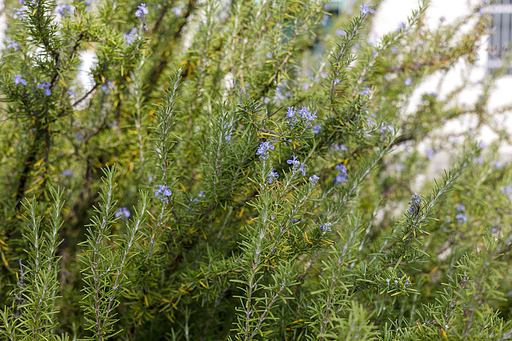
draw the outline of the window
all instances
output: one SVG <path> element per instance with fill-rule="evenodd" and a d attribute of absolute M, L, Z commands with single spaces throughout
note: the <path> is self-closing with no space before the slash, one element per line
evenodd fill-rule
<path fill-rule="evenodd" d="M 489 6 L 488 12 L 492 14 L 493 18 L 493 22 L 492 26 L 494 33 L 490 36 L 489 47 L 488 70 L 490 71 L 503 65 L 501 56 L 509 50 L 509 46 L 512 40 L 512 0 L 495 0 L 491 6 Z M 511 74 L 512 69 L 509 69 L 507 73 Z"/>

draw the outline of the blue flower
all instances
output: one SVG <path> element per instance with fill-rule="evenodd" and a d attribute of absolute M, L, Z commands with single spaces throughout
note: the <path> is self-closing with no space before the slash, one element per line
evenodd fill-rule
<path fill-rule="evenodd" d="M 501 190 L 502 193 L 505 194 L 509 195 L 512 194 L 512 187 L 510 186 L 508 186 Z"/>
<path fill-rule="evenodd" d="M 287 112 L 287 116 L 285 117 L 289 118 L 293 118 L 296 112 L 294 109 L 293 105 L 292 107 L 289 107 Z"/>
<path fill-rule="evenodd" d="M 158 188 L 155 192 L 155 197 L 156 197 L 163 201 L 167 201 L 167 198 L 171 196 L 172 195 L 172 191 L 165 185 L 159 185 L 155 186 Z"/>
<path fill-rule="evenodd" d="M 502 167 L 502 165 L 500 161 L 498 161 L 495 163 L 495 167 L 499 169 L 503 168 Z"/>
<path fill-rule="evenodd" d="M 313 127 L 313 131 L 315 135 L 316 134 L 320 133 L 321 129 L 321 125 L 317 125 Z"/>
<path fill-rule="evenodd" d="M 477 158 L 477 162 L 480 164 L 484 163 L 483 162 L 483 158 L 481 156 Z"/>
<path fill-rule="evenodd" d="M 334 148 L 337 150 L 346 151 L 348 150 L 348 148 L 342 144 L 340 145 L 334 144 Z"/>
<path fill-rule="evenodd" d="M 70 95 L 75 97 L 76 99 L 77 95 L 77 94 L 71 90 L 69 90 L 66 92 Z"/>
<path fill-rule="evenodd" d="M 126 45 L 130 45 L 134 42 L 136 38 L 137 28 L 133 27 L 128 34 L 124 33 L 123 36 L 124 39 L 126 43 Z"/>
<path fill-rule="evenodd" d="M 171 13 L 172 12 L 176 15 L 178 16 L 181 15 L 182 11 L 179 7 L 174 7 L 171 9 Z"/>
<path fill-rule="evenodd" d="M 72 174 L 71 170 L 64 170 L 61 174 L 62 176 L 71 177 L 72 177 L 73 174 Z"/>
<path fill-rule="evenodd" d="M 260 146 L 258 147 L 256 155 L 259 155 L 261 160 L 266 160 L 269 156 L 268 150 L 272 150 L 276 147 L 272 145 L 272 141 L 267 141 L 265 142 L 261 142 Z"/>
<path fill-rule="evenodd" d="M 125 207 L 121 208 L 119 208 L 115 214 L 116 219 L 117 218 L 121 216 L 123 216 L 127 218 L 129 218 L 131 214 L 130 215 L 130 211 Z"/>
<path fill-rule="evenodd" d="M 16 42 L 13 40 L 11 40 L 9 45 L 6 47 L 9 49 L 13 48 L 16 51 L 18 51 L 20 47 L 20 44 Z"/>
<path fill-rule="evenodd" d="M 25 79 L 23 79 L 24 76 L 19 75 L 15 75 L 14 80 L 15 84 L 20 84 L 20 83 L 24 85 L 27 85 L 27 83 Z"/>
<path fill-rule="evenodd" d="M 479 144 L 479 148 L 483 149 L 483 147 L 484 149 L 486 145 L 485 144 L 482 140 Z"/>
<path fill-rule="evenodd" d="M 300 163 L 300 168 L 299 166 L 298 171 L 301 171 L 303 176 L 307 175 L 306 174 L 306 171 L 304 167 L 308 167 L 303 163 Z"/>
<path fill-rule="evenodd" d="M 73 7 L 67 4 L 60 4 L 59 6 L 58 4 L 57 10 L 56 10 L 58 14 L 59 14 L 63 17 L 65 17 L 69 16 L 69 11 L 70 13 L 73 9 Z"/>
<path fill-rule="evenodd" d="M 467 220 L 467 217 L 462 213 L 460 213 L 456 215 L 456 219 L 458 220 L 459 225 L 460 225 L 464 224 Z"/>
<path fill-rule="evenodd" d="M 290 164 L 291 165 L 295 163 L 295 162 L 299 162 L 297 160 L 297 158 L 293 153 L 291 156 L 291 159 L 287 160 L 287 164 Z"/>
<path fill-rule="evenodd" d="M 396 166 L 396 171 L 399 172 L 405 169 L 407 167 L 403 164 L 400 164 Z"/>
<path fill-rule="evenodd" d="M 325 234 L 325 233 L 330 232 L 332 231 L 330 227 L 331 227 L 332 224 L 330 223 L 326 223 L 320 226 L 321 231 Z"/>
<path fill-rule="evenodd" d="M 107 90 L 109 88 L 113 90 L 117 88 L 116 87 L 113 83 L 112 81 L 108 80 L 107 80 L 105 84 L 102 86 L 102 90 Z"/>
<path fill-rule="evenodd" d="M 309 180 L 312 184 L 316 184 L 318 182 L 319 178 L 317 175 L 314 175 L 310 177 Z"/>
<path fill-rule="evenodd" d="M 372 14 L 376 12 L 374 10 L 369 7 L 374 5 L 362 5 L 360 6 L 361 10 L 361 12 L 364 16 L 365 15 L 368 13 L 372 13 Z"/>
<path fill-rule="evenodd" d="M 24 20 L 28 17 L 27 16 L 24 8 L 14 8 L 14 12 L 15 11 L 17 12 L 13 14 L 13 18 L 16 19 Z"/>
<path fill-rule="evenodd" d="M 38 90 L 39 88 L 43 88 L 46 96 L 50 96 L 52 92 L 51 91 L 50 86 L 51 88 L 51 83 L 44 81 L 43 82 L 38 84 L 37 86 Z"/>
<path fill-rule="evenodd" d="M 407 86 L 411 85 L 413 81 L 411 80 L 413 79 L 409 77 L 408 76 L 404 82 L 406 86 Z"/>
<path fill-rule="evenodd" d="M 360 93 L 363 95 L 367 95 L 369 96 L 371 94 L 372 88 L 370 87 L 365 87 L 363 91 Z"/>
<path fill-rule="evenodd" d="M 139 5 L 137 11 L 136 9 L 135 16 L 138 17 L 145 17 L 143 16 L 149 13 L 149 12 L 148 8 L 147 8 L 145 3 L 141 3 L 141 5 Z"/>
<path fill-rule="evenodd" d="M 461 212 L 465 210 L 466 208 L 463 204 L 459 204 L 456 210 L 459 212 Z"/>
<path fill-rule="evenodd" d="M 347 182 L 347 170 L 346 166 L 342 164 L 339 164 L 334 167 L 339 170 L 339 174 L 334 178 L 334 182 L 336 183 L 340 183 Z"/>
<path fill-rule="evenodd" d="M 268 177 L 270 185 L 271 184 L 272 184 L 275 178 L 277 178 L 279 176 L 277 172 L 275 172 L 275 169 L 271 169 L 273 170 L 271 171 Z"/>
<path fill-rule="evenodd" d="M 430 161 L 433 157 L 435 152 L 433 149 L 429 149 L 427 152 L 427 156 L 429 160 L 430 158 Z"/>
<path fill-rule="evenodd" d="M 416 192 L 412 197 L 410 202 L 408 203 L 410 206 L 409 210 L 411 214 L 415 213 L 417 211 L 415 210 L 417 207 L 418 209 L 421 202 L 421 195 L 418 195 Z"/>

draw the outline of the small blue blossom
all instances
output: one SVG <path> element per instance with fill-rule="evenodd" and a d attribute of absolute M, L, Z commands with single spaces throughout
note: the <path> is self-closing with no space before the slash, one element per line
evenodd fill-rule
<path fill-rule="evenodd" d="M 25 5 L 26 3 L 26 1 L 24 0 L 20 0 L 19 3 L 21 5 Z"/>
<path fill-rule="evenodd" d="M 381 129 L 380 133 L 383 134 L 387 131 L 391 131 L 395 128 L 391 125 L 383 125 L 381 128 Z"/>
<path fill-rule="evenodd" d="M 126 43 L 126 45 L 130 45 L 134 42 L 136 38 L 137 28 L 133 27 L 128 34 L 124 33 L 123 36 L 124 39 Z"/>
<path fill-rule="evenodd" d="M 361 12 L 364 16 L 365 15 L 368 13 L 372 13 L 372 14 L 376 12 L 374 10 L 369 7 L 374 5 L 362 5 L 360 6 L 361 10 Z"/>
<path fill-rule="evenodd" d="M 328 22 L 328 20 L 330 16 L 327 14 L 325 14 L 322 19 L 321 24 L 324 26 L 326 26 Z"/>
<path fill-rule="evenodd" d="M 328 76 L 327 72 L 323 71 L 320 73 L 320 76 L 323 78 L 327 78 Z"/>
<path fill-rule="evenodd" d="M 396 166 L 396 171 L 399 172 L 405 169 L 407 167 L 403 164 L 400 164 Z"/>
<path fill-rule="evenodd" d="M 496 228 L 492 228 L 491 231 L 493 233 L 497 233 L 497 229 Z"/>
<path fill-rule="evenodd" d="M 43 88 L 46 96 L 50 96 L 52 92 L 51 91 L 50 86 L 51 88 L 51 83 L 44 81 L 43 82 L 37 85 L 37 87 L 38 89 Z"/>
<path fill-rule="evenodd" d="M 305 83 L 302 87 L 302 89 L 307 91 L 309 89 L 310 85 L 309 83 Z"/>
<path fill-rule="evenodd" d="M 269 156 L 268 150 L 272 150 L 276 147 L 273 145 L 272 146 L 272 141 L 267 141 L 265 142 L 261 142 L 260 146 L 258 147 L 256 155 L 259 155 L 261 160 L 266 160 Z"/>
<path fill-rule="evenodd" d="M 287 160 L 287 164 L 290 164 L 291 165 L 295 163 L 295 162 L 299 162 L 297 160 L 297 158 L 293 153 L 291 156 L 291 159 Z"/>
<path fill-rule="evenodd" d="M 181 8 L 177 7 L 173 7 L 171 10 L 171 12 L 172 12 L 177 16 L 181 15 L 182 13 L 182 12 Z"/>
<path fill-rule="evenodd" d="M 15 84 L 20 84 L 20 83 L 24 85 L 27 85 L 27 83 L 25 79 L 22 78 L 25 77 L 20 75 L 16 75 L 15 74 L 14 79 Z"/>
<path fill-rule="evenodd" d="M 348 148 L 342 144 L 341 145 L 335 144 L 334 143 L 334 147 L 336 150 L 347 151 L 348 151 Z"/>
<path fill-rule="evenodd" d="M 407 86 L 411 85 L 413 81 L 412 78 L 409 77 L 408 76 L 404 82 L 406 86 Z"/>
<path fill-rule="evenodd" d="M 70 90 L 69 90 L 66 92 L 70 95 L 75 97 L 76 99 L 77 95 L 74 91 Z"/>
<path fill-rule="evenodd" d="M 510 186 L 508 186 L 501 190 L 502 193 L 505 194 L 509 195 L 512 194 L 512 187 Z"/>
<path fill-rule="evenodd" d="M 321 129 L 321 125 L 317 125 L 313 127 L 313 133 L 316 134 L 320 133 Z"/>
<path fill-rule="evenodd" d="M 465 210 L 466 208 L 463 204 L 459 204 L 456 210 L 459 212 L 461 212 Z"/>
<path fill-rule="evenodd" d="M 17 12 L 13 14 L 13 18 L 16 19 L 24 20 L 27 19 L 27 16 L 24 8 L 14 8 L 14 12 L 15 11 Z"/>
<path fill-rule="evenodd" d="M 11 40 L 9 45 L 7 45 L 8 50 L 9 49 L 13 48 L 16 51 L 18 51 L 20 47 L 20 46 L 21 45 L 13 40 Z"/>
<path fill-rule="evenodd" d="M 126 218 L 129 218 L 131 214 L 130 215 L 130 211 L 125 207 L 121 207 L 123 208 L 120 208 L 116 211 L 115 216 L 117 218 L 122 216 Z"/>
<path fill-rule="evenodd" d="M 332 231 L 331 226 L 333 225 L 330 223 L 326 223 L 320 226 L 321 231 L 324 233 L 324 234 Z"/>
<path fill-rule="evenodd" d="M 291 107 L 289 107 L 287 112 L 287 116 L 286 117 L 290 119 L 293 118 L 296 113 L 296 111 L 295 111 L 293 106 Z"/>
<path fill-rule="evenodd" d="M 462 213 L 460 213 L 456 215 L 456 219 L 458 220 L 459 225 L 460 225 L 464 224 L 467 220 L 467 217 Z"/>
<path fill-rule="evenodd" d="M 319 178 L 318 176 L 314 175 L 310 177 L 309 180 L 312 184 L 316 184 L 318 182 Z"/>
<path fill-rule="evenodd" d="M 113 90 L 117 88 L 116 87 L 113 83 L 113 82 L 109 80 L 108 79 L 104 85 L 103 83 L 102 90 L 106 91 L 104 90 L 107 90 L 109 88 Z"/>
<path fill-rule="evenodd" d="M 299 166 L 298 171 L 302 171 L 301 172 L 304 177 L 306 174 L 305 166 L 306 167 L 307 167 L 304 163 L 300 163 L 300 168 Z"/>
<path fill-rule="evenodd" d="M 145 3 L 141 3 L 138 7 L 138 8 L 135 13 L 135 16 L 138 17 L 144 17 L 147 13 L 148 15 L 149 11 L 148 8 L 147 8 Z"/>
<path fill-rule="evenodd" d="M 62 176 L 71 177 L 72 177 L 73 173 L 72 174 L 71 170 L 64 170 L 61 174 Z"/>
<path fill-rule="evenodd" d="M 67 17 L 73 9 L 73 7 L 67 4 L 61 4 L 57 6 L 57 13 L 63 17 Z"/>
<path fill-rule="evenodd" d="M 502 165 L 500 161 L 496 161 L 495 166 L 496 168 L 501 169 L 502 167 Z"/>
<path fill-rule="evenodd" d="M 413 195 L 412 196 L 411 201 L 408 203 L 410 206 L 409 210 L 411 214 L 414 214 L 419 207 L 421 202 L 421 195 L 419 195 L 416 193 Z"/>
<path fill-rule="evenodd" d="M 430 161 L 433 157 L 435 152 L 433 149 L 429 149 L 427 152 L 427 156 L 429 160 L 430 158 Z"/>
<path fill-rule="evenodd" d="M 157 189 L 155 192 L 155 197 L 156 197 L 163 201 L 167 201 L 167 198 L 171 196 L 172 195 L 172 191 L 165 185 L 156 185 Z"/>
<path fill-rule="evenodd" d="M 482 164 L 483 163 L 483 159 L 481 156 L 477 158 L 477 163 Z"/>
<path fill-rule="evenodd" d="M 411 285 L 411 283 L 407 278 L 404 285 L 405 286 Z"/>
<path fill-rule="evenodd" d="M 279 176 L 277 172 L 275 172 L 275 169 L 271 169 L 273 170 L 271 171 L 268 177 L 270 185 L 271 184 L 272 184 L 275 178 L 277 178 Z"/>
<path fill-rule="evenodd" d="M 371 94 L 372 88 L 370 87 L 365 87 L 363 91 L 360 93 L 363 95 L 367 95 L 369 96 Z"/>
<path fill-rule="evenodd" d="M 483 147 L 484 149 L 486 145 L 485 144 L 482 140 L 479 144 L 479 148 L 483 149 Z"/>
<path fill-rule="evenodd" d="M 347 168 L 346 166 L 342 164 L 339 164 L 334 167 L 339 170 L 339 174 L 334 178 L 334 182 L 336 183 L 340 183 L 347 182 Z"/>

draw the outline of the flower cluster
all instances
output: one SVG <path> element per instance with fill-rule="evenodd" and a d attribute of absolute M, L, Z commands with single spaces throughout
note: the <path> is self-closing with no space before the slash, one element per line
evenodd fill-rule
<path fill-rule="evenodd" d="M 458 221 L 459 225 L 460 225 L 464 224 L 467 220 L 467 218 L 462 212 L 466 209 L 464 205 L 463 204 L 459 204 L 456 210 L 459 212 L 456 216 L 456 218 Z"/>
<path fill-rule="evenodd" d="M 135 41 L 137 37 L 136 32 L 137 34 L 137 28 L 133 27 L 130 31 L 129 33 L 124 33 L 123 36 L 124 41 L 125 39 L 126 45 L 130 45 Z"/>
<path fill-rule="evenodd" d="M 269 155 L 269 150 L 273 150 L 275 147 L 272 143 L 272 141 L 264 141 L 266 142 L 262 142 L 258 148 L 257 151 L 256 155 L 259 155 L 260 159 L 264 161 L 264 160 L 268 159 Z"/>
<path fill-rule="evenodd" d="M 317 117 L 315 113 L 311 113 L 308 108 L 303 106 L 299 111 L 295 110 L 293 106 L 288 108 L 287 115 L 286 117 L 290 120 L 289 122 L 291 126 L 294 126 L 297 121 L 297 118 L 302 119 L 300 120 L 306 121 L 305 122 L 307 126 L 311 126 L 311 124 L 314 120 Z"/>
<path fill-rule="evenodd" d="M 412 196 L 411 200 L 408 204 L 410 205 L 409 212 L 412 214 L 416 213 L 419 211 L 421 200 L 421 195 L 419 195 L 416 193 L 413 195 Z"/>
<path fill-rule="evenodd" d="M 323 233 L 324 234 L 332 231 L 331 226 L 333 224 L 329 223 L 326 223 L 322 225 L 321 224 L 320 228 Z"/>
<path fill-rule="evenodd" d="M 362 5 L 360 6 L 361 10 L 361 12 L 364 16 L 365 15 L 368 13 L 373 13 L 371 14 L 375 13 L 375 10 L 374 10 L 369 7 L 374 5 Z"/>
<path fill-rule="evenodd" d="M 270 185 L 271 184 L 272 184 L 275 178 L 277 178 L 279 176 L 277 172 L 275 172 L 275 169 L 271 169 L 273 170 L 271 171 L 268 177 Z"/>
<path fill-rule="evenodd" d="M 25 79 L 22 79 L 25 77 L 20 75 L 16 75 L 15 74 L 14 79 L 15 84 L 20 84 L 20 83 L 24 85 L 27 85 L 27 83 Z"/>
<path fill-rule="evenodd" d="M 334 167 L 339 170 L 339 174 L 334 178 L 334 182 L 336 183 L 340 183 L 347 182 L 347 168 L 346 166 L 342 164 L 339 164 Z"/>
<path fill-rule="evenodd" d="M 148 8 L 147 8 L 145 3 L 141 3 L 138 7 L 138 8 L 135 13 L 135 16 L 139 18 L 140 17 L 144 18 L 146 14 L 150 13 L 149 12 Z"/>
<path fill-rule="evenodd" d="M 44 81 L 43 82 L 38 84 L 37 87 L 38 89 L 43 88 L 46 96 L 50 96 L 52 92 L 50 88 L 52 83 Z"/>
<path fill-rule="evenodd" d="M 298 161 L 296 156 L 292 154 L 291 159 L 287 160 L 287 163 L 291 165 L 292 165 L 292 171 L 295 172 L 301 171 L 303 176 L 307 175 L 306 174 L 305 166 L 306 168 L 307 166 L 299 161 Z"/>
<path fill-rule="evenodd" d="M 7 44 L 7 48 L 9 49 L 13 48 L 16 51 L 18 51 L 20 47 L 20 44 L 16 42 L 13 40 L 11 40 L 9 44 L 8 46 Z"/>
<path fill-rule="evenodd" d="M 121 207 L 123 208 L 120 208 L 116 211 L 115 216 L 116 218 L 121 217 L 125 218 L 129 218 L 131 214 L 130 215 L 130 211 L 125 207 Z"/>
<path fill-rule="evenodd" d="M 109 89 L 109 88 L 113 90 L 117 88 L 116 87 L 112 81 L 109 80 L 108 79 L 104 85 L 103 83 L 102 90 L 104 90 L 104 91 Z"/>
<path fill-rule="evenodd" d="M 319 178 L 317 175 L 314 175 L 310 177 L 309 180 L 314 186 L 317 182 L 318 182 Z"/>
<path fill-rule="evenodd" d="M 27 15 L 25 9 L 23 8 L 14 8 L 14 11 L 17 12 L 13 14 L 13 18 L 16 19 L 24 20 L 27 19 Z"/>
<path fill-rule="evenodd" d="M 157 189 L 155 192 L 155 197 L 159 198 L 161 200 L 166 202 L 171 195 L 172 195 L 172 191 L 165 185 L 156 185 Z"/>

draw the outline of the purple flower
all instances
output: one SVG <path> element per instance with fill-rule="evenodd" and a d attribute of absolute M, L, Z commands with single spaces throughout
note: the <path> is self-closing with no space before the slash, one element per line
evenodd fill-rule
<path fill-rule="evenodd" d="M 309 180 L 311 183 L 316 184 L 318 182 L 319 178 L 318 176 L 314 175 L 310 177 Z"/>
<path fill-rule="evenodd" d="M 296 163 L 294 162 L 298 162 L 297 159 L 297 158 L 293 153 L 291 156 L 292 159 L 287 160 L 287 164 L 291 164 L 289 165 Z"/>
<path fill-rule="evenodd" d="M 137 11 L 136 9 L 135 16 L 138 17 L 143 17 L 147 14 L 149 13 L 148 8 L 147 8 L 145 3 L 141 3 L 141 5 L 139 5 Z"/>
<path fill-rule="evenodd" d="M 477 162 L 480 164 L 484 163 L 483 162 L 483 158 L 481 156 L 477 158 Z"/>
<path fill-rule="evenodd" d="M 501 169 L 502 167 L 502 165 L 500 161 L 496 161 L 495 166 L 496 168 Z"/>
<path fill-rule="evenodd" d="M 342 164 L 339 164 L 334 167 L 339 170 L 339 174 L 334 178 L 334 182 L 336 183 L 340 183 L 347 182 L 347 170 L 346 166 Z"/>
<path fill-rule="evenodd" d="M 121 208 L 119 208 L 115 214 L 116 219 L 117 218 L 121 216 L 128 218 L 131 216 L 130 211 L 125 207 Z"/>
<path fill-rule="evenodd" d="M 106 91 L 104 90 L 107 90 L 109 88 L 113 90 L 117 88 L 116 87 L 113 83 L 113 82 L 109 80 L 108 79 L 104 85 L 103 83 L 102 90 Z"/>
<path fill-rule="evenodd" d="M 15 11 L 17 12 L 13 14 L 13 18 L 16 19 L 25 20 L 27 17 L 26 13 L 24 8 L 14 8 L 14 12 Z"/>
<path fill-rule="evenodd" d="M 21 5 L 25 5 L 26 3 L 26 1 L 24 0 L 20 0 L 19 3 Z"/>
<path fill-rule="evenodd" d="M 348 150 L 348 148 L 342 144 L 340 145 L 334 144 L 334 148 L 337 150 L 346 151 Z"/>
<path fill-rule="evenodd" d="M 306 171 L 304 167 L 308 167 L 303 163 L 300 163 L 300 168 L 299 166 L 298 171 L 301 171 L 303 176 L 307 175 L 306 174 Z"/>
<path fill-rule="evenodd" d="M 9 49 L 13 48 L 16 51 L 18 51 L 20 47 L 20 44 L 16 42 L 13 40 L 11 40 L 9 45 L 6 47 Z"/>
<path fill-rule="evenodd" d="M 155 197 L 159 198 L 160 200 L 165 201 L 167 200 L 167 197 L 169 197 L 172 195 L 172 191 L 165 185 L 158 185 L 155 187 L 159 188 L 155 191 Z"/>
<path fill-rule="evenodd" d="M 325 14 L 322 19 L 321 24 L 324 26 L 326 26 L 328 22 L 328 20 L 330 16 L 327 14 Z"/>
<path fill-rule="evenodd" d="M 363 91 L 360 93 L 363 95 L 367 95 L 369 96 L 371 94 L 372 88 L 369 87 L 365 87 Z"/>
<path fill-rule="evenodd" d="M 456 210 L 459 212 L 463 211 L 467 208 L 462 204 L 459 204 Z"/>
<path fill-rule="evenodd" d="M 340 28 L 339 28 L 335 30 L 334 34 L 339 37 L 342 36 L 344 36 L 346 34 L 344 30 Z"/>
<path fill-rule="evenodd" d="M 46 96 L 50 96 L 52 92 L 51 91 L 50 86 L 51 88 L 51 83 L 43 81 L 43 82 L 37 85 L 37 88 L 43 88 Z"/>
<path fill-rule="evenodd" d="M 269 156 L 268 150 L 272 150 L 276 147 L 274 146 L 273 146 L 271 141 L 265 141 L 267 142 L 262 142 L 258 148 L 257 151 L 256 155 L 259 155 L 261 160 L 266 160 Z"/>
<path fill-rule="evenodd" d="M 27 83 L 25 79 L 23 79 L 24 76 L 19 75 L 15 75 L 14 80 L 15 84 L 20 84 L 20 83 L 24 85 L 27 85 Z"/>
<path fill-rule="evenodd" d="M 271 169 L 273 170 L 271 171 L 268 177 L 270 185 L 271 184 L 272 184 L 275 178 L 277 178 L 279 176 L 277 172 L 275 172 L 275 169 Z"/>
<path fill-rule="evenodd" d="M 287 116 L 285 117 L 289 118 L 293 118 L 296 112 L 294 109 L 293 105 L 292 107 L 289 107 L 287 112 Z"/>
<path fill-rule="evenodd" d="M 323 78 L 327 78 L 328 76 L 327 72 L 323 71 L 320 73 L 320 76 Z"/>
<path fill-rule="evenodd" d="M 512 194 L 512 187 L 510 186 L 508 186 L 501 190 L 502 193 L 505 194 L 509 195 Z"/>
<path fill-rule="evenodd" d="M 446 17 L 444 16 L 442 16 L 438 19 L 442 22 L 444 22 L 446 19 Z"/>
<path fill-rule="evenodd" d="M 75 97 L 76 99 L 77 95 L 74 91 L 73 91 L 69 89 L 67 92 L 68 94 Z"/>
<path fill-rule="evenodd" d="M 64 170 L 61 174 L 62 176 L 71 177 L 72 177 L 73 174 L 72 174 L 71 170 Z"/>
<path fill-rule="evenodd" d="M 65 17 L 69 16 L 69 11 L 70 13 L 73 9 L 72 6 L 71 6 L 67 4 L 60 4 L 59 6 L 58 4 L 57 10 L 56 10 L 58 14 L 59 14 L 63 17 Z"/>
<path fill-rule="evenodd" d="M 479 144 L 479 148 L 483 149 L 483 147 L 484 149 L 486 145 L 485 144 L 482 140 Z"/>
<path fill-rule="evenodd" d="M 310 86 L 309 83 L 305 83 L 302 87 L 302 89 L 307 91 L 308 90 Z"/>
<path fill-rule="evenodd" d="M 178 7 L 174 7 L 171 9 L 171 13 L 172 12 L 177 16 L 181 15 L 182 14 L 182 10 Z"/>
<path fill-rule="evenodd" d="M 405 83 L 406 87 L 407 86 L 411 85 L 413 81 L 412 82 L 412 78 L 408 77 L 407 77 L 404 83 Z"/>
<path fill-rule="evenodd" d="M 435 152 L 433 149 L 429 149 L 427 152 L 427 156 L 429 160 L 430 158 L 430 161 L 433 157 Z"/>
<path fill-rule="evenodd" d="M 374 10 L 369 7 L 374 5 L 362 5 L 360 6 L 361 10 L 361 12 L 364 16 L 365 15 L 368 13 L 372 13 L 372 14 L 376 12 Z"/>
<path fill-rule="evenodd" d="M 315 135 L 316 134 L 320 133 L 321 129 L 321 125 L 317 125 L 313 127 L 313 131 Z"/>
<path fill-rule="evenodd" d="M 467 220 L 467 217 L 462 213 L 460 213 L 456 215 L 456 219 L 458 220 L 459 225 L 460 225 L 464 224 Z"/>
<path fill-rule="evenodd" d="M 403 164 L 400 164 L 396 166 L 396 171 L 399 172 L 402 170 L 403 170 L 407 167 Z"/>
<path fill-rule="evenodd" d="M 133 27 L 128 34 L 124 33 L 123 36 L 124 39 L 126 43 L 126 45 L 130 45 L 134 42 L 136 38 L 137 28 Z"/>
<path fill-rule="evenodd" d="M 326 223 L 320 226 L 321 232 L 322 230 L 324 234 L 328 232 L 331 232 L 332 231 L 330 227 L 331 227 L 332 224 L 330 223 Z"/>

